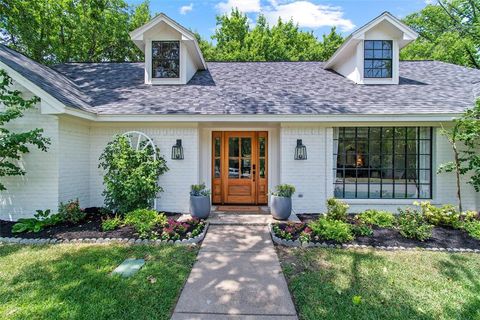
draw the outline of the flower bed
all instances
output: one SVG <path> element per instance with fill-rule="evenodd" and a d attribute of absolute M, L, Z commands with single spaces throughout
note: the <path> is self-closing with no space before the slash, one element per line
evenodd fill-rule
<path fill-rule="evenodd" d="M 291 246 L 324 246 L 335 247 L 368 246 L 386 249 L 419 248 L 438 250 L 480 251 L 480 214 L 476 212 L 457 212 L 453 206 L 434 207 L 429 202 L 414 203 L 419 209 L 414 208 L 400 209 L 398 216 L 386 211 L 368 210 L 356 215 L 347 215 L 348 206 L 340 201 L 330 198 L 327 206 L 329 211 L 325 214 L 313 216 L 309 215 L 300 215 L 303 223 L 275 223 L 271 225 L 271 232 L 273 240 L 279 244 Z"/>
<path fill-rule="evenodd" d="M 167 213 L 166 221 L 164 225 L 154 226 L 147 237 L 141 236 L 137 230 L 133 225 L 124 224 L 123 220 L 111 230 L 107 231 L 104 230 L 105 221 L 112 218 L 107 219 L 106 216 L 101 214 L 100 208 L 90 208 L 85 210 L 87 215 L 79 223 L 63 222 L 52 226 L 48 226 L 37 232 L 27 232 L 15 233 L 11 231 L 16 222 L 0 220 L 0 240 L 4 242 L 11 242 L 36 243 L 38 239 L 40 243 L 53 243 L 73 241 L 90 242 L 99 242 L 118 241 L 139 243 L 156 242 L 176 242 L 195 243 L 201 241 L 206 232 L 208 225 L 204 220 L 193 219 L 182 222 L 175 221 L 181 215 L 174 213 Z"/>

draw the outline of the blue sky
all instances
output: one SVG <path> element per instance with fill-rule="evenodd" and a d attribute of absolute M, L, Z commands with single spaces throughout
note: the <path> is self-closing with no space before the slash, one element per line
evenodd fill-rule
<path fill-rule="evenodd" d="M 354 28 L 361 26 L 384 11 L 388 11 L 400 18 L 423 8 L 429 0 L 150 0 L 152 14 L 163 12 L 184 26 L 199 32 L 203 37 L 210 40 L 215 28 L 215 16 L 228 11 L 233 7 L 237 7 L 248 15 L 253 24 L 258 13 L 264 13 L 269 21 L 275 21 L 280 17 L 287 19 L 291 17 L 305 30 L 312 30 L 319 37 L 330 30 L 331 26 L 336 26 L 344 35 L 348 35 Z M 138 4 L 143 0 L 126 0 L 132 4 Z"/>

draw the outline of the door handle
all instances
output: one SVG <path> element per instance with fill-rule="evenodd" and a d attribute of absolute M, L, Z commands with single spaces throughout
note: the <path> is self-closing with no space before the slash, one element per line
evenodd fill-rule
<path fill-rule="evenodd" d="M 254 163 L 252 166 L 253 171 L 252 169 L 253 173 L 253 182 L 255 182 L 256 176 L 256 166 Z"/>

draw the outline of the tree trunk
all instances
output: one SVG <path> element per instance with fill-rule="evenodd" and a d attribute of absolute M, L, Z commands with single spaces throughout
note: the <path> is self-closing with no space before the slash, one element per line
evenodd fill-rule
<path fill-rule="evenodd" d="M 456 143 L 453 143 L 452 145 L 454 153 L 455 168 L 456 174 L 457 190 L 457 194 L 459 209 L 461 213 L 463 211 L 462 207 L 461 188 L 460 168 L 459 152 L 458 152 L 457 148 Z"/>

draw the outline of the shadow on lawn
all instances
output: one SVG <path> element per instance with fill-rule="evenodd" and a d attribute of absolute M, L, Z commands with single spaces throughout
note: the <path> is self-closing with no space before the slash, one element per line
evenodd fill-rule
<path fill-rule="evenodd" d="M 436 317 L 418 309 L 418 303 L 412 295 L 396 283 L 396 279 L 389 274 L 388 269 L 399 267 L 391 265 L 393 262 L 371 252 L 358 251 L 330 250 L 315 251 L 297 252 L 303 256 L 300 260 L 304 266 L 295 270 L 286 268 L 285 272 L 289 281 L 289 286 L 294 295 L 295 302 L 302 319 L 393 319 L 417 319 L 432 320 Z M 360 303 L 353 302 L 358 298 L 362 299 Z"/>
<path fill-rule="evenodd" d="M 158 247 L 92 246 L 60 253 L 51 259 L 40 259 L 21 268 L 7 285 L 3 303 L 13 305 L 16 311 L 10 318 L 15 319 L 37 318 L 42 319 L 168 319 L 178 295 L 193 262 L 195 254 L 190 252 L 193 256 L 179 251 L 188 251 L 188 248 Z M 110 272 L 125 259 L 131 257 L 148 259 L 146 265 L 135 276 L 126 279 L 119 276 L 111 276 Z"/>
<path fill-rule="evenodd" d="M 465 289 L 469 291 L 470 295 L 470 299 L 463 301 L 461 310 L 456 310 L 450 307 L 447 308 L 447 312 L 452 318 L 459 319 L 480 319 L 480 280 L 478 277 L 478 270 L 476 275 L 471 269 L 466 267 L 468 261 L 467 260 L 466 256 L 458 254 L 451 254 L 448 260 L 440 261 L 439 266 L 440 272 L 457 283 L 463 283 Z"/>

